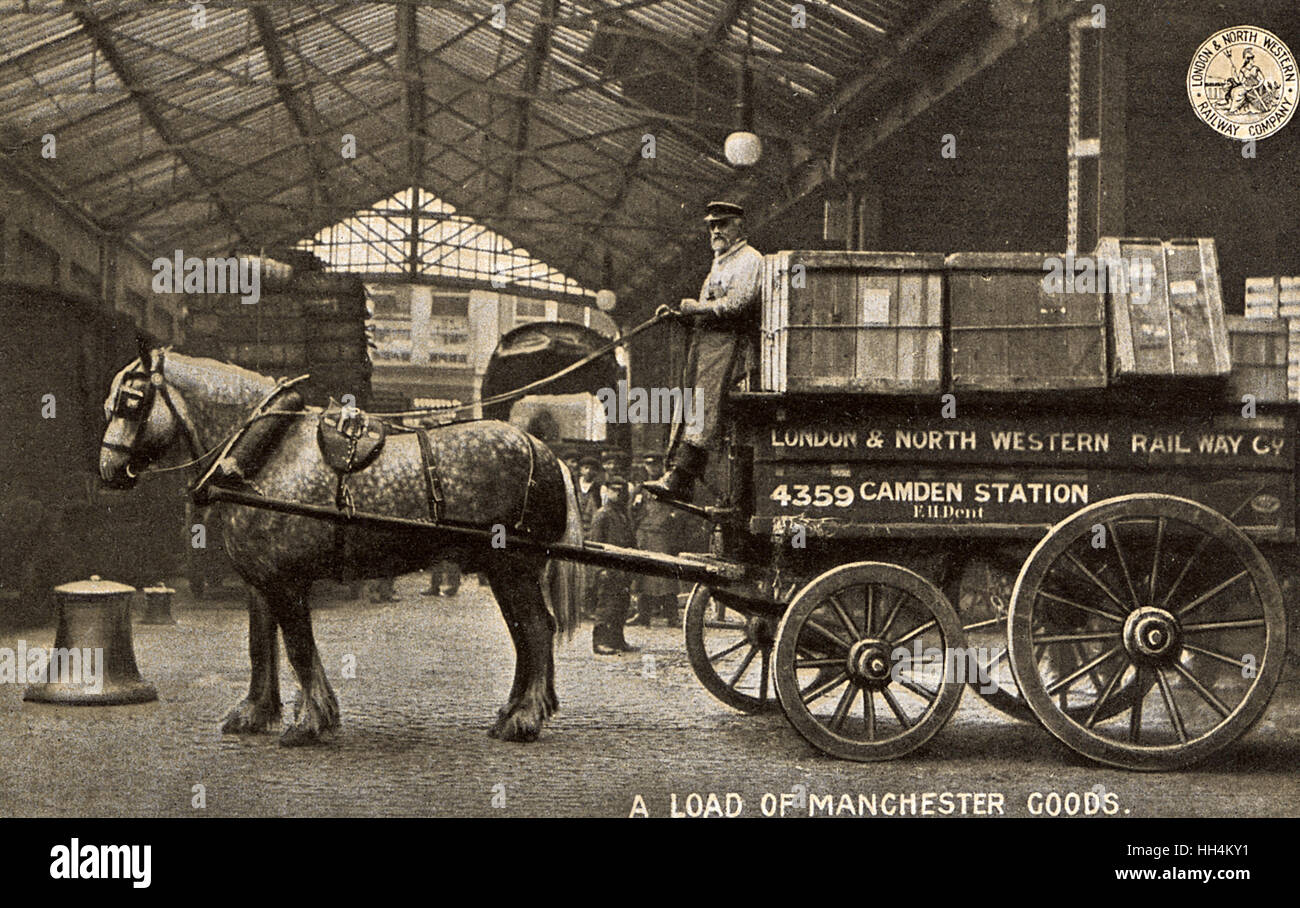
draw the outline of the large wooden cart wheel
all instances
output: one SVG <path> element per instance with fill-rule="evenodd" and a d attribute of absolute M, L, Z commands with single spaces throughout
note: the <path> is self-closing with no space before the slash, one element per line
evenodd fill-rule
<path fill-rule="evenodd" d="M 716 698 L 732 708 L 749 713 L 758 713 L 777 707 L 771 669 L 771 654 L 776 632 L 777 618 L 747 614 L 727 606 L 716 598 L 712 589 L 697 583 L 689 597 L 684 616 L 684 637 L 689 662 L 702 685 Z M 777 589 L 767 588 L 780 601 L 788 601 L 794 585 L 776 583 Z"/>
<path fill-rule="evenodd" d="M 1077 752 L 1109 765 L 1142 770 L 1170 769 L 1199 761 L 1244 734 L 1263 714 L 1283 667 L 1286 622 L 1280 590 L 1266 560 L 1248 537 L 1221 514 L 1196 502 L 1167 495 L 1145 494 L 1119 497 L 1088 506 L 1056 526 L 1026 560 L 1013 593 L 1010 614 L 1010 659 L 1021 693 L 1047 729 Z M 1063 651 L 1075 652 L 1076 668 L 1062 673 L 1055 657 Z M 1127 685 L 1129 691 L 1119 712 L 1107 707 Z"/>
<path fill-rule="evenodd" d="M 957 657 L 966 650 L 960 620 L 943 593 L 917 573 L 893 564 L 865 562 L 840 566 L 821 575 L 798 593 L 780 622 L 775 645 L 776 692 L 789 721 L 803 737 L 820 750 L 843 759 L 859 761 L 884 760 L 902 756 L 925 744 L 947 721 L 958 706 L 964 682 Z"/>

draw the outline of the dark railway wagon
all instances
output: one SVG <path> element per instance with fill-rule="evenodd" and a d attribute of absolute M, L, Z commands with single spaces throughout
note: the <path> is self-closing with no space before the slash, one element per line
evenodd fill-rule
<path fill-rule="evenodd" d="M 52 616 L 52 586 L 96 573 L 136 585 L 149 584 L 174 573 L 182 553 L 183 479 L 161 474 L 132 496 L 102 488 L 97 473 L 97 449 L 103 430 L 103 402 L 113 374 L 136 350 L 137 326 L 125 315 L 107 310 L 92 298 L 7 282 L 0 285 L 0 314 L 6 329 L 0 333 L 0 371 L 7 389 L 0 401 L 0 545 L 7 556 L 0 561 L 0 621 L 12 627 L 40 623 Z"/>

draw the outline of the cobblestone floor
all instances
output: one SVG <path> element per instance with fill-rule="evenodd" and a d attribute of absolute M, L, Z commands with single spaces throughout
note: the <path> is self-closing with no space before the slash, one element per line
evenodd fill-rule
<path fill-rule="evenodd" d="M 560 711 L 534 745 L 499 743 L 484 734 L 509 689 L 514 651 L 489 591 L 468 578 L 457 598 L 421 597 L 427 574 L 397 580 L 398 602 L 379 604 L 323 601 L 314 616 L 317 642 L 342 706 L 344 726 L 332 742 L 313 749 L 285 749 L 271 736 L 240 738 L 219 735 L 220 718 L 247 690 L 246 618 L 239 599 L 197 605 L 178 593 L 175 626 L 135 625 L 135 650 L 142 672 L 159 690 L 160 703 L 126 707 L 61 707 L 23 703 L 21 685 L 0 684 L 0 816 L 453 815 L 627 815 L 639 793 L 651 815 L 669 815 L 673 794 L 682 809 L 690 792 L 740 795 L 746 814 L 759 814 L 764 794 L 793 791 L 798 784 L 817 795 L 899 792 L 1000 792 L 1008 815 L 1027 815 L 1030 792 L 1115 791 L 1124 815 L 1300 815 L 1295 770 L 1300 754 L 1300 689 L 1286 681 L 1261 724 L 1237 745 L 1195 770 L 1155 776 L 1123 772 L 1088 764 L 1034 726 L 1004 719 L 968 692 L 954 720 L 924 751 L 891 763 L 858 765 L 829 759 L 805 744 L 779 714 L 745 717 L 714 701 L 696 681 L 686 660 L 679 628 L 629 628 L 628 637 L 654 656 L 655 672 L 644 673 L 642 657 L 592 658 L 589 625 L 557 650 Z M 23 635 L 29 645 L 52 645 L 53 629 Z M 281 665 L 284 700 L 297 692 L 287 664 Z M 356 679 L 342 677 L 343 658 L 356 656 Z M 195 785 L 202 785 L 207 807 L 194 808 Z M 0 646 L 17 646 L 11 633 Z"/>

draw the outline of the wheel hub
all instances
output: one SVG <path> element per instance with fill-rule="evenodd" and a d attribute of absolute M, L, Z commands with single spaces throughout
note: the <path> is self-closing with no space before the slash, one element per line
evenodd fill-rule
<path fill-rule="evenodd" d="M 1181 634 L 1177 620 L 1173 614 L 1163 609 L 1147 606 L 1133 611 L 1126 620 L 1123 633 L 1123 639 L 1126 650 L 1134 660 L 1148 664 L 1167 664 L 1176 660 L 1181 650 Z"/>
<path fill-rule="evenodd" d="M 847 671 L 851 678 L 859 682 L 878 687 L 883 687 L 889 683 L 891 676 L 890 650 L 887 641 L 869 638 L 858 641 L 851 646 L 847 659 Z"/>

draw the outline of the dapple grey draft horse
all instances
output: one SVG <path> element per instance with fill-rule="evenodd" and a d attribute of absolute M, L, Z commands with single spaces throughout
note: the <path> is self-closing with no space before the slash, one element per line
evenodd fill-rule
<path fill-rule="evenodd" d="M 554 686 L 553 635 L 577 626 L 577 605 L 566 587 L 563 569 L 537 553 L 454 543 L 432 531 L 348 526 L 259 508 L 222 504 L 223 539 L 237 570 L 254 591 L 249 600 L 250 685 L 248 695 L 224 718 L 223 733 L 268 733 L 280 728 L 277 626 L 301 688 L 293 720 L 280 737 L 283 745 L 311 744 L 340 723 L 340 710 L 316 649 L 308 604 L 309 587 L 316 578 L 355 579 L 386 577 L 426 568 L 439 559 L 452 560 L 487 577 L 516 647 L 516 673 L 509 697 L 489 734 L 506 740 L 531 741 L 558 704 Z M 161 350 L 146 351 L 115 377 L 105 409 L 108 422 L 100 454 L 100 476 L 110 486 L 129 489 L 144 470 L 175 445 L 185 443 L 194 458 L 221 445 L 277 386 L 272 379 L 235 366 Z M 581 528 L 571 477 L 551 451 L 513 426 L 495 421 L 472 421 L 426 430 L 443 493 L 442 519 L 490 527 L 499 524 L 538 542 L 581 542 Z M 316 437 L 318 409 L 289 417 L 285 429 L 250 478 L 251 491 L 270 498 L 334 507 L 338 476 L 323 459 Z M 429 500 L 418 439 L 413 432 L 390 434 L 374 463 L 347 478 L 351 504 L 357 511 L 429 520 Z"/>

